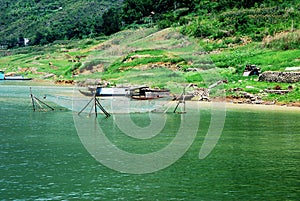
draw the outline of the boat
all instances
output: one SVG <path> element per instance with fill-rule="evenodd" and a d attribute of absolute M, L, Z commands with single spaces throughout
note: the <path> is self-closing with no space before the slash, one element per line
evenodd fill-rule
<path fill-rule="evenodd" d="M 4 71 L 0 71 L 0 80 L 4 80 L 5 76 Z"/>
<path fill-rule="evenodd" d="M 140 87 L 126 88 L 122 88 L 114 87 L 110 88 L 106 87 L 88 87 L 88 90 L 84 91 L 83 90 L 79 90 L 80 93 L 86 96 L 92 96 L 96 95 L 98 97 L 110 97 L 121 96 L 131 98 L 135 100 L 150 100 L 154 99 L 170 97 L 170 90 L 166 89 L 152 89 L 146 86 L 138 86 Z"/>
<path fill-rule="evenodd" d="M 21 81 L 32 80 L 32 78 L 25 78 L 21 75 L 17 75 L 19 76 L 7 76 L 3 79 L 6 80 L 20 80 Z"/>
<path fill-rule="evenodd" d="M 0 80 L 21 80 L 25 81 L 28 80 L 32 80 L 32 78 L 26 78 L 22 75 L 6 75 L 5 76 L 4 71 L 0 71 Z"/>
<path fill-rule="evenodd" d="M 128 96 L 129 94 L 129 88 L 125 88 L 111 87 L 112 88 L 104 87 L 88 87 L 88 90 L 84 91 L 85 90 L 79 90 L 80 93 L 86 96 L 92 96 L 96 95 L 97 97 L 99 96 L 103 97 L 104 96 Z"/>
<path fill-rule="evenodd" d="M 170 96 L 170 90 L 166 89 L 152 89 L 146 86 L 141 86 L 143 87 L 139 87 L 130 89 L 130 96 L 132 99 L 141 100 L 149 100 L 163 98 L 169 98 Z"/>
<path fill-rule="evenodd" d="M 243 73 L 243 76 L 250 76 L 255 75 L 259 76 L 260 72 L 261 74 L 260 68 L 256 67 L 256 65 L 251 65 L 247 64 L 245 69 Z"/>

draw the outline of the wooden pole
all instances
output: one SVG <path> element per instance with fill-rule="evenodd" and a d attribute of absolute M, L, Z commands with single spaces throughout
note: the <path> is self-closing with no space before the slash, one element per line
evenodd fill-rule
<path fill-rule="evenodd" d="M 185 96 L 186 98 L 185 93 L 185 87 L 183 90 L 183 95 L 184 93 L 183 98 L 183 105 L 184 103 L 183 108 L 183 113 L 187 112 L 186 111 L 186 107 L 185 103 L 186 105 L 185 100 Z"/>
<path fill-rule="evenodd" d="M 97 118 L 98 113 L 97 109 L 97 105 L 101 111 L 107 116 L 105 117 L 109 117 L 110 115 L 104 108 L 100 103 L 98 99 L 96 98 L 96 94 L 94 94 L 93 98 L 90 100 L 78 114 L 79 115 L 86 109 L 89 104 L 90 106 L 90 104 L 93 100 L 93 104 L 90 110 L 90 113 L 88 114 L 91 114 L 94 108 L 94 111 Z"/>
<path fill-rule="evenodd" d="M 45 105 L 46 106 L 52 110 L 53 110 L 55 109 L 46 103 L 42 101 L 36 97 L 32 94 L 32 90 L 30 86 L 30 93 L 33 109 L 33 111 L 36 111 L 37 107 L 37 105 L 41 108 L 43 108 L 41 104 Z"/>
<path fill-rule="evenodd" d="M 179 100 L 173 112 L 174 113 L 176 113 L 176 111 L 180 103 L 180 100 Z"/>
<path fill-rule="evenodd" d="M 94 105 L 95 115 L 97 118 L 97 100 L 95 94 L 94 96 Z"/>
<path fill-rule="evenodd" d="M 180 106 L 180 102 L 181 103 L 185 104 L 183 106 L 183 111 L 180 113 L 185 113 L 185 108 L 186 110 L 185 103 L 185 88 L 183 88 L 183 92 L 182 93 L 179 97 L 179 100 L 173 112 L 174 113 L 176 113 L 176 109 L 177 111 L 179 104 Z M 180 99 L 182 96 L 182 102 Z"/>
<path fill-rule="evenodd" d="M 79 115 L 82 113 L 91 102 L 93 99 L 93 97 L 84 107 L 78 114 Z"/>
<path fill-rule="evenodd" d="M 54 108 L 42 101 L 36 97 L 34 97 L 37 101 L 43 104 L 52 110 L 54 110 Z"/>
<path fill-rule="evenodd" d="M 100 103 L 98 99 L 96 99 L 97 104 L 98 106 L 101 110 L 106 116 L 107 117 L 111 116 L 110 115 L 104 108 Z"/>
<path fill-rule="evenodd" d="M 182 96 L 183 98 L 183 93 L 182 92 L 180 96 L 179 97 L 178 99 L 177 97 L 178 102 L 173 112 L 174 113 L 175 113 L 180 103 L 181 103 L 180 99 Z"/>
<path fill-rule="evenodd" d="M 33 108 L 33 111 L 37 110 L 36 109 L 34 97 L 32 93 L 32 90 L 30 86 L 30 94 Z"/>

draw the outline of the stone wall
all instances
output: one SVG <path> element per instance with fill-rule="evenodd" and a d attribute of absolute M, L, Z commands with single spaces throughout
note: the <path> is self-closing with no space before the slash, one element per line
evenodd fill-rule
<path fill-rule="evenodd" d="M 292 83 L 299 82 L 300 80 L 300 72 L 282 72 L 269 71 L 262 73 L 259 77 L 259 81 L 275 82 Z"/>

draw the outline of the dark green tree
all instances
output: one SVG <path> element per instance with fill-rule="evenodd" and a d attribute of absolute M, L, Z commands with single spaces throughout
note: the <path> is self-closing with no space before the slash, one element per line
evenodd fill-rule
<path fill-rule="evenodd" d="M 109 35 L 119 31 L 121 30 L 121 20 L 120 22 L 121 13 L 119 8 L 110 8 L 102 15 L 103 25 L 102 23 L 103 32 L 105 35 Z"/>
<path fill-rule="evenodd" d="M 8 48 L 10 48 L 8 49 L 12 48 L 16 47 L 18 43 L 18 39 L 13 37 L 11 38 L 9 38 L 6 43 Z"/>
<path fill-rule="evenodd" d="M 139 1 L 141 0 L 125 0 L 123 4 L 123 9 L 122 7 L 123 13 L 122 11 L 123 15 L 122 18 L 126 24 L 139 23 L 143 23 L 142 18 L 146 16 L 150 15 L 153 9 L 151 8 L 153 8 L 151 0 Z"/>
<path fill-rule="evenodd" d="M 20 34 L 18 40 L 18 46 L 21 47 L 25 46 L 25 40 L 22 34 Z"/>

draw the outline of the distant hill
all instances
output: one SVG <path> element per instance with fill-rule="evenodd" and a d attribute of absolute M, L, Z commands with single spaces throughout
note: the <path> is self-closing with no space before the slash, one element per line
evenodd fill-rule
<path fill-rule="evenodd" d="M 122 2 L 122 0 L 95 0 L 93 1 L 79 0 L 6 0 L 0 0 L 0 43 L 12 46 L 16 43 L 20 42 L 19 40 L 23 38 L 29 38 L 33 42 L 44 44 L 60 39 L 66 39 L 91 37 L 95 34 L 95 30 L 102 28 L 102 16 L 105 11 L 112 7 L 119 6 Z"/>

